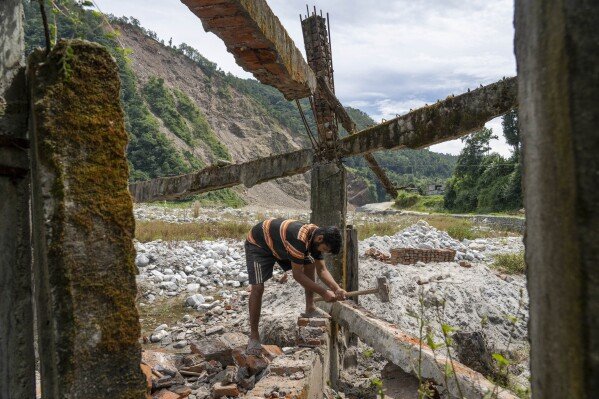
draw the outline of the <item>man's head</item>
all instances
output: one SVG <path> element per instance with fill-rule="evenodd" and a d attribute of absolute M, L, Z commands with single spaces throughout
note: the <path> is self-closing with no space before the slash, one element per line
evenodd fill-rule
<path fill-rule="evenodd" d="M 340 231 L 337 227 L 333 226 L 329 226 L 325 227 L 320 227 L 315 230 L 312 240 L 311 245 L 311 250 L 320 252 L 325 253 L 330 253 L 335 255 L 339 253 L 341 248 L 342 240 Z"/>

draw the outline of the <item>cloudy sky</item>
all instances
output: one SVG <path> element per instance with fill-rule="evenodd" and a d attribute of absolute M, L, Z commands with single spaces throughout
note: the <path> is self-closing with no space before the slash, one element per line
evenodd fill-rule
<path fill-rule="evenodd" d="M 491 83 L 505 76 L 515 76 L 515 60 L 513 52 L 513 0 L 380 0 L 376 2 L 349 0 L 320 0 L 309 5 L 330 14 L 336 92 L 343 104 L 362 109 L 376 120 L 388 119 L 451 94 L 458 94 L 472 88 Z M 222 41 L 212 34 L 204 32 L 199 19 L 178 0 L 95 0 L 102 12 L 136 17 L 144 27 L 154 31 L 167 42 L 172 37 L 174 45 L 184 42 L 198 49 L 204 56 L 218 64 L 223 70 L 242 77 L 251 77 L 236 65 L 232 55 L 227 52 Z M 269 4 L 299 48 L 304 53 L 299 14 L 306 14 L 306 0 L 268 0 Z M 434 151 L 458 154 L 463 145 L 460 140 L 431 146 Z M 508 156 L 509 149 L 502 139 L 493 143 L 493 150 Z M 487 125 L 501 137 L 501 125 L 498 117 Z"/>

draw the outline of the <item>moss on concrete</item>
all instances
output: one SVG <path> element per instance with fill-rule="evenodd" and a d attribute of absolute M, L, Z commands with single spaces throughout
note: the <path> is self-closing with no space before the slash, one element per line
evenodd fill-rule
<path fill-rule="evenodd" d="M 74 398 L 104 397 L 145 398 L 144 379 L 139 369 L 140 355 L 138 314 L 134 302 L 136 292 L 133 238 L 134 226 L 131 198 L 127 190 L 128 168 L 125 156 L 127 141 L 119 98 L 120 86 L 117 67 L 104 47 L 84 41 L 61 41 L 37 70 L 33 92 L 36 97 L 34 108 L 40 177 L 49 183 L 42 195 L 45 216 L 50 219 L 46 229 L 47 259 L 52 314 L 51 318 L 56 327 L 55 339 L 57 354 L 59 392 Z"/>

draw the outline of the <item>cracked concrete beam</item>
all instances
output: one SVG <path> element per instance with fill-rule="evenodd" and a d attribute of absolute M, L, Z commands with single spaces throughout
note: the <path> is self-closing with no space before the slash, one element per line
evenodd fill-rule
<path fill-rule="evenodd" d="M 236 164 L 220 167 L 209 167 L 192 174 L 170 177 L 159 178 L 147 181 L 132 183 L 129 188 L 135 202 L 146 202 L 158 200 L 174 199 L 242 184 L 248 187 L 270 180 L 306 172 L 311 168 L 313 161 L 313 151 L 309 149 L 304 149 L 292 152 L 259 159 L 240 164 Z"/>
<path fill-rule="evenodd" d="M 439 353 L 435 354 L 429 347 L 418 339 L 399 330 L 395 325 L 381 320 L 366 310 L 350 301 L 332 303 L 320 305 L 331 314 L 334 320 L 346 328 L 393 363 L 413 375 L 418 376 L 418 359 L 421 358 L 421 378 L 430 379 L 441 385 L 445 380 L 445 366 L 449 361 L 445 356 Z M 496 396 L 491 396 L 500 399 L 516 399 L 517 397 L 509 391 L 495 385 L 481 374 L 472 370 L 459 362 L 453 361 L 453 367 L 462 393 L 465 398 L 479 399 L 496 389 Z M 461 397 L 454 378 L 450 378 L 448 389 L 452 397 Z"/>
<path fill-rule="evenodd" d="M 425 147 L 442 142 L 452 140 L 465 135 L 483 127 L 486 122 L 507 112 L 511 109 L 517 107 L 517 77 L 511 77 L 457 96 L 451 96 L 444 100 L 432 105 L 420 108 L 407 114 L 349 136 L 339 141 L 339 149 L 336 155 L 343 157 L 363 154 L 380 150 L 404 147 L 416 149 Z"/>
<path fill-rule="evenodd" d="M 312 94 L 316 86 L 316 81 L 313 73 L 280 21 L 274 14 L 265 0 L 181 0 L 189 9 L 201 19 L 204 29 L 215 34 L 224 41 L 228 51 L 234 55 L 237 63 L 245 70 L 252 73 L 260 82 L 274 87 L 281 91 L 287 100 L 303 98 Z"/>

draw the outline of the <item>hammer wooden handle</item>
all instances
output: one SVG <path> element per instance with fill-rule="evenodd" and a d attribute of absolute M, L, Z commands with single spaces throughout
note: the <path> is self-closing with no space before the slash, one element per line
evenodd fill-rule
<path fill-rule="evenodd" d="M 374 288 L 372 289 L 364 290 L 348 292 L 345 297 L 352 297 L 370 294 L 375 294 L 379 292 L 379 288 Z M 318 297 L 314 299 L 314 303 L 315 302 L 325 301 L 322 297 Z"/>

